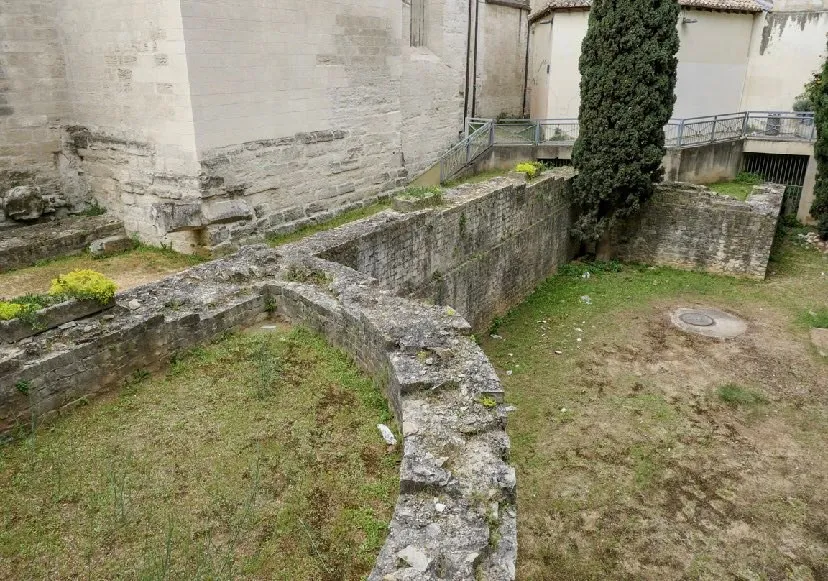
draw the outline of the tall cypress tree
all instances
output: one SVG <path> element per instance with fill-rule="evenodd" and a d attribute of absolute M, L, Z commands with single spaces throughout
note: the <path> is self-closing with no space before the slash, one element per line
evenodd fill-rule
<path fill-rule="evenodd" d="M 810 89 L 809 94 L 815 107 L 815 120 L 817 135 L 814 153 L 817 165 L 817 175 L 814 190 L 815 198 L 810 211 L 811 215 L 817 222 L 817 228 L 821 238 L 828 240 L 828 81 L 828 59 L 823 67 L 821 76 Z"/>
<path fill-rule="evenodd" d="M 634 214 L 653 193 L 653 184 L 663 177 L 662 161 L 665 141 L 663 127 L 670 119 L 675 99 L 676 72 L 679 41 L 677 27 L 679 8 L 677 0 L 593 0 L 579 65 L 581 74 L 580 135 L 573 150 L 573 164 L 579 173 L 574 183 L 575 202 L 581 213 L 573 231 L 584 241 L 606 241 L 605 235 L 615 220 Z M 606 253 L 606 244 L 599 244 L 599 255 Z"/>

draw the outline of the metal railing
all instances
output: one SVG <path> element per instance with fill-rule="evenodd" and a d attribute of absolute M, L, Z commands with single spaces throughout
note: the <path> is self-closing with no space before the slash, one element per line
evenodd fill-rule
<path fill-rule="evenodd" d="M 812 141 L 817 137 L 812 112 L 747 111 L 735 113 L 670 120 L 664 129 L 666 147 L 689 147 L 702 144 L 736 140 L 748 137 L 753 138 L 779 140 Z M 571 145 L 579 136 L 579 124 L 577 119 L 503 119 L 493 120 L 472 118 L 466 123 L 470 131 L 489 122 L 494 123 L 492 145 Z"/>
<path fill-rule="evenodd" d="M 456 175 L 471 162 L 493 145 L 494 135 L 494 122 L 489 119 L 473 126 L 467 122 L 467 136 L 449 150 L 439 159 L 440 171 L 440 183 L 444 183 Z"/>
<path fill-rule="evenodd" d="M 736 113 L 670 120 L 665 127 L 665 146 L 669 148 L 682 148 L 711 143 L 732 141 L 746 138 L 799 141 L 813 141 L 817 138 L 813 112 L 748 111 Z M 465 137 L 440 158 L 440 183 L 446 183 L 492 146 L 539 145 L 572 146 L 579 136 L 579 119 L 497 119 L 467 118 Z"/>

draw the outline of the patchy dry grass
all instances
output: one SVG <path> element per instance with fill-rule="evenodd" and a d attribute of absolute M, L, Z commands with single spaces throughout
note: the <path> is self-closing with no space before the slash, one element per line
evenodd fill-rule
<path fill-rule="evenodd" d="M 305 330 L 235 335 L 179 358 L 165 377 L 149 378 L 139 373 L 117 396 L 93 402 L 32 437 L 0 448 L 0 579 L 358 579 L 370 571 L 390 521 L 397 490 L 399 453 L 388 452 L 375 424 L 391 420 L 384 399 L 372 382 L 360 374 L 348 359 Z"/>
<path fill-rule="evenodd" d="M 508 400 L 518 408 L 509 421 L 513 461 L 518 471 L 519 539 L 518 578 L 536 580 L 673 580 L 684 579 L 828 580 L 828 367 L 811 346 L 803 313 L 822 313 L 828 305 L 828 258 L 788 241 L 774 261 L 770 280 L 758 282 L 659 268 L 611 265 L 570 267 L 545 283 L 523 304 L 499 322 L 501 340 L 486 338 L 484 348 L 501 372 Z M 750 326 L 745 336 L 725 342 L 684 334 L 670 325 L 667 313 L 678 306 L 716 306 L 745 318 Z M 592 305 L 579 300 L 589 294 Z"/>
<path fill-rule="evenodd" d="M 171 250 L 146 246 L 142 246 L 135 250 L 107 258 L 97 259 L 88 254 L 64 257 L 43 262 L 34 266 L 0 274 L 0 298 L 6 298 L 44 292 L 48 290 L 51 281 L 58 276 L 76 269 L 90 269 L 98 271 L 115 281 L 119 290 L 124 290 L 154 281 L 197 264 L 203 260 L 197 256 L 180 254 Z"/>

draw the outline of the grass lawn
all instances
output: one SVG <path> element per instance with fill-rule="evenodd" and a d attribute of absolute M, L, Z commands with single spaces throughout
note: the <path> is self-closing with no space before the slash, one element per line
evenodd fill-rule
<path fill-rule="evenodd" d="M 391 421 L 387 406 L 378 389 L 345 356 L 308 331 L 278 327 L 276 331 L 234 335 L 181 357 L 164 377 L 134 378 L 120 393 L 95 401 L 29 437 L 0 447 L 0 579 L 359 579 L 369 572 L 385 537 L 398 490 L 399 450 L 388 452 L 375 424 Z"/>
<path fill-rule="evenodd" d="M 788 240 L 778 252 L 768 281 L 757 282 L 668 269 L 617 265 L 570 265 L 540 286 L 528 300 L 495 324 L 500 340 L 487 336 L 483 346 L 500 373 L 509 402 L 518 407 L 507 424 L 512 440 L 512 460 L 518 472 L 519 543 L 518 578 L 536 580 L 671 580 L 675 579 L 828 580 L 828 363 L 809 342 L 809 327 L 819 325 L 828 309 L 828 258 Z M 668 313 L 677 306 L 714 306 L 745 318 L 750 326 L 744 336 L 725 342 L 684 334 L 669 324 Z"/>
<path fill-rule="evenodd" d="M 742 172 L 734 179 L 705 185 L 709 189 L 722 195 L 732 197 L 738 200 L 745 201 L 752 192 L 754 186 L 762 183 L 763 179 L 758 175 Z"/>
<path fill-rule="evenodd" d="M 32 293 L 47 292 L 51 281 L 58 276 L 76 269 L 92 269 L 102 273 L 115 281 L 119 290 L 124 290 L 160 279 L 189 267 L 202 261 L 199 257 L 177 253 L 171 250 L 146 246 L 142 246 L 135 250 L 107 258 L 97 259 L 88 254 L 64 257 L 43 262 L 37 265 L 0 274 L 0 298 L 10 298 Z"/>

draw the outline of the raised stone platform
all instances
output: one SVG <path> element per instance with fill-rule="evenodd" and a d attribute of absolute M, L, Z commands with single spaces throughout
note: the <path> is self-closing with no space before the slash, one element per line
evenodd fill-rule
<path fill-rule="evenodd" d="M 119 219 L 105 214 L 100 216 L 75 216 L 38 224 L 0 230 L 0 273 L 33 265 L 39 261 L 83 252 L 91 243 L 97 240 L 114 236 L 125 236 L 123 224 Z"/>

